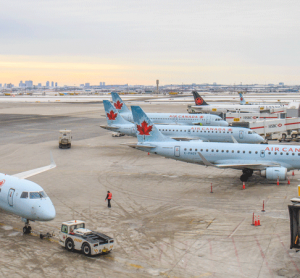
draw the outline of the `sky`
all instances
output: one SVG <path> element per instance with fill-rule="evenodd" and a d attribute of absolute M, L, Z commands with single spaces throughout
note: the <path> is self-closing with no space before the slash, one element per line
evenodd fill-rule
<path fill-rule="evenodd" d="M 10 0 L 1 2 L 0 15 L 0 83 L 12 83 L 16 85 L 21 81 L 33 80 L 34 84 L 40 83 L 44 84 L 47 80 L 69 85 L 88 83 L 96 85 L 103 81 L 107 84 L 154 85 L 157 78 L 163 84 L 217 83 L 222 84 L 265 84 L 283 82 L 287 84 L 300 84 L 300 1 L 296 0 L 190 0 L 186 1 L 180 0 L 109 0 Z"/>

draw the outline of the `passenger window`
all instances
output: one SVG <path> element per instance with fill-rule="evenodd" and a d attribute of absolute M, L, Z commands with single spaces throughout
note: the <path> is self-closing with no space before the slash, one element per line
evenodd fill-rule
<path fill-rule="evenodd" d="M 216 150 L 216 152 L 219 152 L 219 150 Z"/>
<path fill-rule="evenodd" d="M 62 225 L 61 230 L 61 232 L 66 233 L 68 233 L 68 227 L 66 225 Z"/>
<path fill-rule="evenodd" d="M 207 132 L 210 133 L 210 131 Z"/>
<path fill-rule="evenodd" d="M 211 151 L 212 152 L 214 152 L 213 148 Z"/>
<path fill-rule="evenodd" d="M 230 152 L 228 151 L 230 150 L 226 150 L 226 153 Z"/>
<path fill-rule="evenodd" d="M 289 155 L 289 153 L 286 153 L 286 155 Z"/>
<path fill-rule="evenodd" d="M 234 153 L 234 150 L 232 150 L 232 153 Z"/>
<path fill-rule="evenodd" d="M 283 155 L 282 151 L 280 154 L 281 155 Z"/>
<path fill-rule="evenodd" d="M 245 151 L 242 152 L 245 153 Z"/>
<path fill-rule="evenodd" d="M 22 198 L 28 198 L 28 192 L 22 192 L 21 196 L 19 197 Z"/>
<path fill-rule="evenodd" d="M 238 153 L 240 153 L 239 149 L 237 152 Z"/>
<path fill-rule="evenodd" d="M 223 153 L 224 151 L 225 150 L 220 151 Z"/>
<path fill-rule="evenodd" d="M 197 151 L 197 149 L 194 150 Z"/>
<path fill-rule="evenodd" d="M 203 150 L 204 149 L 201 149 L 201 153 Z M 300 156 L 300 153 L 299 154 Z"/>
<path fill-rule="evenodd" d="M 192 148 L 190 148 L 190 151 L 192 151 Z"/>
<path fill-rule="evenodd" d="M 208 149 L 206 149 L 206 152 L 208 152 Z"/>
<path fill-rule="evenodd" d="M 269 156 L 271 153 L 272 152 L 268 152 Z"/>
<path fill-rule="evenodd" d="M 249 154 L 251 154 L 251 151 L 249 151 Z"/>
<path fill-rule="evenodd" d="M 298 153 L 298 156 L 300 156 L 300 153 Z"/>
<path fill-rule="evenodd" d="M 293 157 L 295 154 L 296 153 L 292 153 Z"/>
<path fill-rule="evenodd" d="M 277 152 L 274 152 L 275 155 L 277 155 Z"/>
<path fill-rule="evenodd" d="M 258 154 L 258 151 L 255 151 L 255 154 Z"/>
<path fill-rule="evenodd" d="M 185 151 L 188 149 L 184 148 L 184 152 Z"/>

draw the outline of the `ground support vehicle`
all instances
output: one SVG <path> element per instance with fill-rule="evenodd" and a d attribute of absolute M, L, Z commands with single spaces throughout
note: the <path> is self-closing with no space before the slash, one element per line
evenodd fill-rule
<path fill-rule="evenodd" d="M 126 135 L 124 133 L 114 132 L 113 134 L 112 132 L 112 137 L 121 137 Z"/>
<path fill-rule="evenodd" d="M 71 141 L 72 137 L 71 134 L 71 130 L 60 130 L 59 133 L 60 131 L 59 144 L 59 148 L 71 148 Z"/>
<path fill-rule="evenodd" d="M 286 142 L 291 142 L 291 141 L 295 142 L 299 142 L 300 140 L 300 132 L 297 130 L 293 130 L 289 132 L 288 131 L 283 133 L 282 134 L 281 138 L 277 141 L 281 142 L 283 141 Z"/>
<path fill-rule="evenodd" d="M 95 255 L 103 253 L 109 253 L 113 248 L 114 242 L 113 238 L 101 233 L 89 230 L 85 228 L 85 222 L 80 220 L 70 220 L 72 221 L 63 222 L 61 228 L 59 236 L 59 244 L 64 247 L 69 251 L 73 251 L 76 250 L 81 251 L 87 256 Z"/>

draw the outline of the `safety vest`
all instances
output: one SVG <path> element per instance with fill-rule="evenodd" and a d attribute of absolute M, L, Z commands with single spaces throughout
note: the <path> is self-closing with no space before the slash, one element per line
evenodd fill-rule
<path fill-rule="evenodd" d="M 108 198 L 106 199 L 112 199 L 112 193 L 108 193 Z"/>

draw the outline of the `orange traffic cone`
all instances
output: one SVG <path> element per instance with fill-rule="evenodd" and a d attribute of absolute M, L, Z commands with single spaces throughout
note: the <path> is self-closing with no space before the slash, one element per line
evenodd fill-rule
<path fill-rule="evenodd" d="M 148 151 L 148 156 L 150 154 Z"/>
<path fill-rule="evenodd" d="M 288 183 L 286 184 L 290 185 L 290 179 L 288 177 Z"/>
<path fill-rule="evenodd" d="M 277 186 L 279 186 L 279 178 L 277 178 Z"/>
<path fill-rule="evenodd" d="M 260 226 L 260 220 L 258 215 L 257 226 Z"/>
<path fill-rule="evenodd" d="M 258 226 L 258 223 L 256 215 L 255 218 L 255 226 Z"/>
<path fill-rule="evenodd" d="M 292 175 L 293 177 L 295 175 L 293 170 Z"/>
<path fill-rule="evenodd" d="M 245 189 L 245 182 L 243 182 L 243 189 Z"/>

